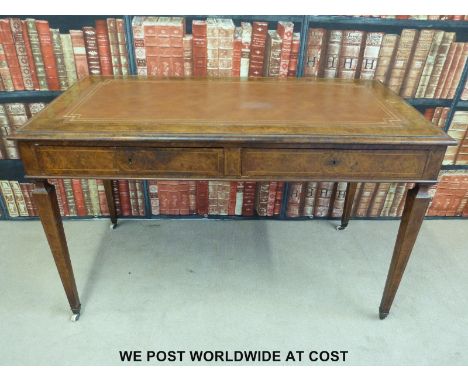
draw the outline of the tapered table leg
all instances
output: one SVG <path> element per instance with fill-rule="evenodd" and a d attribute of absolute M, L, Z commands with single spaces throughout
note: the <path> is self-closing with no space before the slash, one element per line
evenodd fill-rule
<path fill-rule="evenodd" d="M 352 208 L 355 195 L 357 187 L 357 183 L 355 182 L 348 182 L 346 191 L 345 200 L 341 222 L 341 225 L 336 228 L 339 230 L 344 230 L 348 225 L 351 215 Z"/>
<path fill-rule="evenodd" d="M 114 197 L 112 190 L 112 180 L 106 180 L 103 180 L 104 187 L 108 206 L 108 208 L 111 220 L 111 229 L 115 229 L 117 225 L 117 215 Z"/>
<path fill-rule="evenodd" d="M 47 180 L 40 180 L 35 182 L 36 186 L 33 195 L 36 206 L 58 271 L 68 300 L 72 311 L 75 315 L 75 320 L 79 316 L 81 306 L 69 254 L 65 235 L 56 195 L 55 187 L 47 182 Z"/>
<path fill-rule="evenodd" d="M 428 191 L 430 185 L 424 184 L 417 184 L 414 188 L 408 191 L 406 198 L 405 205 L 389 270 L 379 310 L 380 319 L 384 319 L 388 315 L 406 266 L 410 256 L 422 223 L 431 198 Z"/>

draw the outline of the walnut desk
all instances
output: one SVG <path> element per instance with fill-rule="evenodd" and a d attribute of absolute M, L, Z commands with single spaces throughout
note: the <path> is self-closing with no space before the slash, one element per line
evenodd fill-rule
<path fill-rule="evenodd" d="M 415 182 L 415 187 L 408 194 L 379 310 L 380 318 L 385 318 L 388 314 L 429 203 L 428 187 L 436 182 L 446 147 L 455 142 L 445 133 L 428 122 L 413 108 L 378 82 L 357 80 L 275 79 L 240 80 L 236 79 L 176 79 L 89 77 L 74 85 L 21 128 L 12 138 L 17 141 L 27 177 L 36 182 L 34 198 L 64 288 L 75 319 L 79 317 L 80 303 L 54 188 L 46 178 L 100 178 L 104 180 L 112 223 L 116 225 L 117 220 L 111 187 L 111 179 L 223 179 L 227 180 L 348 181 L 348 186 L 341 229 L 348 224 L 357 182 Z"/>

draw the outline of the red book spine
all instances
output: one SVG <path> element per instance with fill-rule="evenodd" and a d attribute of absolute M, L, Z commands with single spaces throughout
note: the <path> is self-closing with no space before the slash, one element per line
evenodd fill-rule
<path fill-rule="evenodd" d="M 230 191 L 229 196 L 228 211 L 228 215 L 235 215 L 236 200 L 237 190 L 237 186 L 238 182 L 233 181 L 231 182 L 230 183 Z"/>
<path fill-rule="evenodd" d="M 112 59 L 111 54 L 110 45 L 106 20 L 96 20 L 96 28 L 95 30 L 97 42 L 98 53 L 102 75 L 113 75 Z"/>
<path fill-rule="evenodd" d="M 66 195 L 62 194 L 60 188 L 59 189 L 58 179 L 48 179 L 49 183 L 52 183 L 50 184 L 54 185 L 57 199 L 61 216 L 66 216 L 64 208 L 64 198 L 66 198 Z"/>
<path fill-rule="evenodd" d="M 208 181 L 197 181 L 196 190 L 196 195 L 197 213 L 200 215 L 207 216 L 208 214 Z"/>
<path fill-rule="evenodd" d="M 35 204 L 33 196 L 34 184 L 30 183 L 28 183 L 27 186 L 27 191 L 29 195 L 32 204 L 33 212 L 33 216 L 38 216 L 38 213 L 37 208 Z"/>
<path fill-rule="evenodd" d="M 41 20 L 36 20 L 36 27 L 39 38 L 40 45 L 46 74 L 47 82 L 49 90 L 60 90 L 60 86 L 58 77 L 58 73 L 52 43 L 50 30 L 48 22 Z"/>
<path fill-rule="evenodd" d="M 106 195 L 103 180 L 101 179 L 96 179 L 99 200 L 100 210 L 102 215 L 107 216 L 109 215 L 109 213 Z"/>
<path fill-rule="evenodd" d="M 12 79 L 10 71 L 8 67 L 7 60 L 3 46 L 3 45 L 0 41 L 0 79 L 2 83 L 3 87 L 3 90 L 9 91 L 13 91 L 15 90 Z"/>
<path fill-rule="evenodd" d="M 89 73 L 92 75 L 101 75 L 101 69 L 98 48 L 97 43 L 96 32 L 93 27 L 83 27 L 84 41 L 85 46 L 88 65 Z"/>
<path fill-rule="evenodd" d="M 20 186 L 29 216 L 34 216 L 34 208 L 33 208 L 31 196 L 28 190 L 28 187 L 26 183 L 20 183 Z"/>
<path fill-rule="evenodd" d="M 0 40 L 3 46 L 4 53 L 6 57 L 6 61 L 10 72 L 13 84 L 15 90 L 25 90 L 19 62 L 17 55 L 12 33 L 10 29 L 9 21 L 5 19 L 0 19 Z"/>
<path fill-rule="evenodd" d="M 232 76 L 235 77 L 240 77 L 242 49 L 242 30 L 239 26 L 235 30 L 234 40 L 233 47 L 232 70 Z"/>
<path fill-rule="evenodd" d="M 288 73 L 292 42 L 293 33 L 294 25 L 292 22 L 283 22 L 278 22 L 277 31 L 282 41 L 281 47 L 280 66 L 279 77 L 287 77 Z"/>
<path fill-rule="evenodd" d="M 189 213 L 191 214 L 195 214 L 197 213 L 196 198 L 196 181 L 189 181 Z"/>
<path fill-rule="evenodd" d="M 129 180 L 127 181 L 128 185 L 129 195 L 131 210 L 131 215 L 134 216 L 138 216 L 139 214 L 139 208 L 137 195 L 136 190 L 136 182 L 133 180 Z"/>
<path fill-rule="evenodd" d="M 129 184 L 127 180 L 118 180 L 118 186 L 119 196 L 120 202 L 121 212 L 123 216 L 131 216 L 132 212 L 131 207 L 130 197 Z"/>
<path fill-rule="evenodd" d="M 274 211 L 276 198 L 276 193 L 278 185 L 278 181 L 271 181 L 269 185 L 268 199 L 267 208 L 267 216 L 272 216 L 274 215 Z"/>
<path fill-rule="evenodd" d="M 87 211 L 86 209 L 84 196 L 80 179 L 73 179 L 71 180 L 73 193 L 74 196 L 77 215 L 78 216 L 85 216 L 87 215 Z"/>
<path fill-rule="evenodd" d="M 83 31 L 79 30 L 70 30 L 70 34 L 73 48 L 74 58 L 77 74 L 79 80 L 84 78 L 89 75 L 89 71 L 86 52 Z"/>
<path fill-rule="evenodd" d="M 23 81 L 26 90 L 34 90 L 34 87 L 31 75 L 31 71 L 25 44 L 23 37 L 23 30 L 21 20 L 17 18 L 10 18 L 10 26 L 13 38 L 14 44 L 15 42 L 16 51 Z"/>
<path fill-rule="evenodd" d="M 177 207 L 179 216 L 180 215 L 189 215 L 190 211 L 190 201 L 189 192 L 190 194 L 189 186 L 189 182 L 187 181 L 179 181 L 177 185 L 178 196 Z"/>
<path fill-rule="evenodd" d="M 283 195 L 284 191 L 284 182 L 278 182 L 276 190 L 275 201 L 274 206 L 274 210 L 273 215 L 280 215 L 281 211 Z"/>
<path fill-rule="evenodd" d="M 243 200 L 242 209 L 242 215 L 245 216 L 253 216 L 254 214 L 255 199 L 256 189 L 256 182 L 245 181 L 244 184 Z"/>
<path fill-rule="evenodd" d="M 252 38 L 250 54 L 249 69 L 249 77 L 261 77 L 263 73 L 263 66 L 265 51 L 266 39 L 268 31 L 268 23 L 264 22 L 253 22 L 252 33 Z M 253 209 L 252 212 L 253 215 Z"/>
<path fill-rule="evenodd" d="M 114 202 L 116 209 L 116 213 L 117 215 L 121 215 L 121 206 L 119 190 L 118 181 L 114 180 L 112 182 L 112 193 L 114 198 Z"/>
<path fill-rule="evenodd" d="M 66 216 L 70 216 L 70 212 L 68 204 L 66 192 L 64 183 L 63 179 L 57 179 L 56 182 L 56 184 L 58 191 L 61 195 L 63 210 L 63 215 Z"/>
<path fill-rule="evenodd" d="M 292 43 L 290 56 L 288 72 L 288 77 L 295 77 L 297 69 L 298 57 L 300 49 L 300 34 L 298 33 L 294 33 Z"/>
<path fill-rule="evenodd" d="M 39 82 L 38 79 L 34 63 L 34 59 L 30 42 L 27 26 L 25 21 L 22 21 L 22 30 L 23 38 L 25 45 L 26 52 L 28 60 L 30 71 L 34 90 L 40 90 Z"/>
<path fill-rule="evenodd" d="M 193 77 L 206 77 L 207 73 L 207 25 L 206 21 L 195 20 L 192 22 L 193 48 L 192 52 L 193 58 Z"/>

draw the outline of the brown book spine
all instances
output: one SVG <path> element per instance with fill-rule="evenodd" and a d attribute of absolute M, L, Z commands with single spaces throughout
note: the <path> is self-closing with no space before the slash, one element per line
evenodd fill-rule
<path fill-rule="evenodd" d="M 38 81 L 39 86 L 39 90 L 48 90 L 47 77 L 44 63 L 42 55 L 41 47 L 38 32 L 37 34 L 36 21 L 33 19 L 26 19 L 25 23 L 26 23 L 29 38 L 33 59 L 35 70 Z"/>
<path fill-rule="evenodd" d="M 193 77 L 206 77 L 207 73 L 207 25 L 206 21 L 197 20 L 193 20 L 192 24 L 193 46 Z"/>
<path fill-rule="evenodd" d="M 56 61 L 54 54 L 52 42 L 51 34 L 48 22 L 41 20 L 36 20 L 36 27 L 39 38 L 40 45 L 44 64 L 48 87 L 49 90 L 60 90 L 60 86 L 58 76 Z"/>
<path fill-rule="evenodd" d="M 88 65 L 89 73 L 91 75 L 101 75 L 101 70 L 99 53 L 97 44 L 97 40 L 95 28 L 91 27 L 83 27 L 83 31 L 85 47 Z"/>
<path fill-rule="evenodd" d="M 411 98 L 415 96 L 425 63 L 427 59 L 432 43 L 434 36 L 434 30 L 425 29 L 420 31 L 419 37 L 415 47 L 415 50 L 411 61 L 408 67 L 407 73 L 404 80 L 400 94 L 403 97 Z"/>
<path fill-rule="evenodd" d="M 101 214 L 100 201 L 99 196 L 99 192 L 98 188 L 97 181 L 96 179 L 88 179 L 87 182 L 89 191 L 89 195 L 91 204 L 91 208 L 88 210 L 90 215 L 96 216 L 100 216 Z"/>
<path fill-rule="evenodd" d="M 207 21 L 207 77 L 219 77 L 219 63 L 220 65 L 219 56 L 219 38 L 220 26 L 216 18 L 208 18 Z"/>
<path fill-rule="evenodd" d="M 189 215 L 190 213 L 190 192 L 191 194 L 190 186 L 190 182 L 188 181 L 180 181 L 178 185 L 179 195 L 179 214 L 182 215 Z M 226 206 L 226 212 L 221 214 L 226 215 L 227 215 L 227 204 Z"/>
<path fill-rule="evenodd" d="M 117 75 L 121 75 L 122 73 L 121 66 L 122 68 L 119 49 L 119 43 L 118 36 L 116 18 L 107 18 L 106 21 L 107 26 L 108 38 L 112 68 L 112 74 Z M 96 22 L 96 28 L 98 27 L 97 20 Z M 98 37 L 98 47 L 99 45 L 99 35 Z M 101 63 L 102 66 L 102 60 Z"/>
<path fill-rule="evenodd" d="M 62 216 L 66 216 L 65 213 L 63 206 L 64 206 L 64 199 L 65 195 L 61 194 L 58 184 L 57 179 L 48 179 L 48 182 L 54 186 L 55 188 L 56 195 L 57 199 L 57 203 L 59 207 L 60 215 Z"/>
<path fill-rule="evenodd" d="M 438 126 L 439 122 L 442 112 L 443 108 L 441 107 L 436 107 L 433 112 L 432 119 L 431 117 L 431 122 L 436 126 Z"/>
<path fill-rule="evenodd" d="M 136 182 L 135 180 L 136 195 L 138 203 L 138 212 L 139 216 L 145 216 L 145 208 L 143 190 L 143 185 L 141 181 L 137 180 Z"/>
<path fill-rule="evenodd" d="M 116 19 L 117 34 L 119 54 L 120 58 L 120 65 L 121 75 L 125 75 L 129 74 L 128 54 L 125 28 L 125 24 L 123 19 Z"/>
<path fill-rule="evenodd" d="M 114 198 L 114 202 L 116 210 L 116 214 L 120 216 L 122 213 L 120 197 L 119 188 L 119 183 L 117 180 L 113 180 L 112 183 L 112 193 Z"/>
<path fill-rule="evenodd" d="M 82 185 L 80 179 L 72 179 L 71 182 L 74 197 L 77 217 L 78 216 L 85 216 L 87 215 L 87 211 L 85 203 L 85 198 L 83 192 Z"/>
<path fill-rule="evenodd" d="M 208 181 L 208 214 L 211 215 L 217 215 L 219 214 L 218 205 L 218 189 L 219 181 Z"/>
<path fill-rule="evenodd" d="M 95 25 L 95 29 L 97 46 L 98 54 L 100 65 L 102 75 L 113 75 L 113 63 L 110 44 L 108 31 L 107 24 L 106 20 L 96 20 Z"/>
<path fill-rule="evenodd" d="M 329 210 L 329 206 L 331 201 L 331 197 L 334 185 L 334 182 L 319 182 L 317 188 L 317 192 L 314 209 L 314 216 L 319 217 L 324 217 L 328 216 Z"/>
<path fill-rule="evenodd" d="M 209 190 L 208 185 L 208 181 L 197 181 L 196 192 L 196 194 L 197 214 L 204 216 L 208 216 L 208 194 Z"/>
<path fill-rule="evenodd" d="M 377 217 L 381 215 L 388 192 L 390 187 L 390 183 L 379 183 L 376 189 L 371 203 L 368 212 L 368 216 Z"/>
<path fill-rule="evenodd" d="M 232 70 L 232 77 L 240 77 L 240 71 L 242 51 L 242 29 L 241 27 L 237 27 L 235 28 L 234 37 L 233 49 Z"/>
<path fill-rule="evenodd" d="M 424 115 L 423 113 L 425 119 L 429 121 L 432 121 L 434 116 L 435 110 L 435 108 L 427 108 L 426 110 L 425 108 Z"/>
<path fill-rule="evenodd" d="M 279 181 L 277 185 L 277 187 L 275 197 L 274 208 L 273 215 L 280 215 L 283 201 L 283 198 L 285 183 L 284 181 Z"/>
<path fill-rule="evenodd" d="M 16 50 L 18 60 L 25 90 L 34 90 L 34 85 L 32 80 L 31 71 L 30 65 L 28 59 L 25 42 L 23 37 L 22 24 L 20 18 L 9 18 L 10 26 L 12 35 Z"/>
<path fill-rule="evenodd" d="M 326 29 L 322 28 L 310 28 L 308 32 L 308 38 L 307 51 L 305 59 L 304 70 L 304 75 L 310 77 L 318 77 L 322 74 L 323 65 L 325 61 L 325 52 L 327 44 L 327 33 Z"/>
<path fill-rule="evenodd" d="M 272 181 L 270 182 L 269 183 L 269 187 L 267 205 L 267 216 L 271 217 L 272 216 L 274 215 L 275 202 L 276 198 L 276 194 L 278 183 L 277 181 Z"/>
<path fill-rule="evenodd" d="M 443 162 L 443 164 L 455 164 L 457 157 L 461 144 L 464 139 L 468 125 L 468 111 L 463 111 L 457 110 L 454 115 L 451 123 L 447 133 L 457 142 L 457 146 L 448 146 L 446 152 Z"/>
<path fill-rule="evenodd" d="M 238 182 L 233 181 L 231 182 L 230 183 L 229 199 L 228 210 L 228 215 L 235 215 L 236 200 L 237 190 L 237 184 Z"/>
<path fill-rule="evenodd" d="M 369 32 L 366 36 L 364 48 L 362 54 L 362 59 L 359 76 L 360 79 L 373 79 L 374 77 L 377 65 L 379 54 L 384 36 L 384 33 L 380 32 Z"/>
<path fill-rule="evenodd" d="M 281 39 L 277 31 L 270 30 L 268 31 L 266 43 L 265 48 L 265 56 L 263 72 L 263 76 L 274 77 L 279 77 L 280 73 L 281 57 Z"/>
<path fill-rule="evenodd" d="M 22 191 L 23 196 L 26 206 L 28 214 L 28 216 L 34 216 L 34 208 L 32 203 L 32 199 L 28 189 L 28 187 L 26 183 L 20 183 L 21 193 Z"/>
<path fill-rule="evenodd" d="M 89 75 L 89 71 L 87 58 L 83 31 L 79 30 L 70 30 L 70 34 L 72 43 L 75 63 L 77 75 L 78 80 L 85 78 Z"/>
<path fill-rule="evenodd" d="M 0 19 L 0 40 L 2 44 L 7 63 L 13 84 L 15 90 L 25 90 L 25 86 L 23 80 L 21 69 L 17 54 L 15 45 L 8 20 L 4 19 Z"/>
<path fill-rule="evenodd" d="M 457 49 L 460 47 L 459 43 L 454 42 L 450 45 L 443 67 L 439 75 L 437 84 L 435 86 L 433 97 L 436 98 L 440 98 L 442 93 L 443 88 L 449 74 L 449 71 L 455 57 Z"/>
<path fill-rule="evenodd" d="M 20 103 L 7 103 L 9 104 L 0 105 L 0 128 L 4 137 L 4 142 L 8 158 L 11 159 L 19 159 L 19 153 L 17 143 L 16 141 L 7 140 L 6 138 L 15 131 L 26 123 L 28 119 L 25 108 L 24 104 Z"/>
<path fill-rule="evenodd" d="M 36 71 L 34 59 L 30 41 L 28 33 L 28 28 L 26 22 L 27 21 L 21 21 L 21 24 L 23 39 L 26 51 L 29 68 L 33 86 L 34 91 L 35 90 L 40 90 L 39 83 Z"/>
<path fill-rule="evenodd" d="M 17 204 L 16 205 L 14 194 L 10 184 L 7 180 L 0 180 L 0 191 L 3 196 L 7 210 L 8 213 L 10 217 L 18 217 L 19 215 Z"/>
<path fill-rule="evenodd" d="M 343 32 L 342 44 L 339 55 L 339 62 L 337 70 L 337 76 L 340 78 L 351 79 L 355 79 L 361 63 L 361 53 L 365 40 L 363 31 L 347 30 Z"/>
<path fill-rule="evenodd" d="M 18 210 L 19 216 L 29 216 L 28 210 L 20 185 L 18 181 L 9 181 L 15 200 Z"/>
<path fill-rule="evenodd" d="M 304 216 L 313 217 L 314 215 L 315 203 L 316 195 L 318 184 L 318 182 L 307 182 L 306 184 L 304 202 L 303 210 L 302 215 Z"/>
<path fill-rule="evenodd" d="M 1 81 L 5 91 L 13 91 L 15 90 L 11 74 L 8 65 L 7 60 L 4 49 L 2 43 L 0 43 L 0 79 Z"/>
<path fill-rule="evenodd" d="M 413 29 L 404 29 L 402 32 L 401 37 L 399 41 L 398 46 L 388 82 L 388 87 L 395 92 L 399 94 L 405 78 L 408 69 L 408 65 L 412 58 L 415 47 L 415 42 L 418 36 L 418 31 Z"/>
<path fill-rule="evenodd" d="M 65 186 L 64 181 L 63 179 L 56 179 L 56 183 L 57 191 L 60 193 L 61 197 L 61 201 L 63 212 L 63 216 L 70 216 L 70 207 L 69 209 L 67 194 Z"/>
<path fill-rule="evenodd" d="M 463 139 L 461 140 L 459 148 L 455 158 L 455 164 L 460 165 L 468 165 L 468 128 L 465 132 Z"/>
<path fill-rule="evenodd" d="M 256 196 L 256 204 L 255 206 L 258 216 L 267 216 L 267 211 L 269 196 L 269 182 L 258 182 L 258 186 Z"/>
<path fill-rule="evenodd" d="M 288 77 L 296 77 L 298 60 L 300 48 L 300 33 L 294 33 L 292 42 L 290 58 L 288 70 Z"/>
<path fill-rule="evenodd" d="M 139 208 L 137 195 L 136 190 L 136 182 L 133 180 L 128 180 L 128 186 L 130 203 L 131 211 L 131 216 L 139 216 Z"/>
<path fill-rule="evenodd" d="M 286 212 L 286 216 L 291 218 L 298 217 L 302 215 L 302 204 L 304 194 L 305 184 L 304 182 L 291 182 L 289 185 L 289 190 L 287 200 Z"/>
<path fill-rule="evenodd" d="M 250 48 L 249 73 L 249 77 L 261 77 L 263 72 L 263 66 L 265 50 L 266 41 L 268 30 L 268 23 L 264 22 L 253 22 L 252 29 L 252 38 Z"/>
<path fill-rule="evenodd" d="M 73 189 L 72 180 L 70 179 L 63 179 L 63 181 L 65 192 L 65 196 L 69 210 L 69 216 L 77 216 L 76 202 L 75 201 Z"/>
<path fill-rule="evenodd" d="M 379 56 L 374 76 L 374 79 L 378 80 L 384 84 L 388 84 L 388 82 L 395 57 L 400 37 L 399 35 L 391 34 L 385 34 L 383 39 L 381 48 L 379 52 Z"/>
<path fill-rule="evenodd" d="M 159 206 L 160 214 L 166 215 L 170 214 L 170 205 L 171 199 L 169 194 L 170 190 L 170 187 L 172 187 L 172 184 L 177 184 L 176 182 L 158 181 L 158 188 Z M 177 204 L 177 193 L 176 193 L 172 195 L 175 197 L 175 201 Z"/>
<path fill-rule="evenodd" d="M 294 28 L 294 24 L 291 22 L 287 22 L 279 21 L 277 25 L 277 31 L 279 36 L 281 40 L 280 68 L 279 73 L 279 77 L 287 77 L 288 75 L 289 65 L 292 43 Z"/>
<path fill-rule="evenodd" d="M 333 207 L 331 215 L 333 217 L 341 217 L 343 213 L 344 204 L 346 195 L 347 183 L 348 182 L 338 182 L 335 198 L 333 202 Z"/>
<path fill-rule="evenodd" d="M 328 36 L 327 47 L 324 66 L 323 75 L 324 78 L 335 78 L 338 72 L 339 58 L 340 51 L 343 38 L 343 30 L 330 30 Z"/>
<path fill-rule="evenodd" d="M 192 51 L 193 43 L 193 36 L 189 34 L 188 34 L 183 37 L 183 46 L 184 68 L 184 77 L 192 77 L 193 75 L 193 49 Z"/>
<path fill-rule="evenodd" d="M 129 186 L 129 182 L 126 180 L 119 180 L 117 181 L 118 187 L 118 191 L 120 203 L 121 213 L 124 216 L 131 216 L 132 212 L 130 199 Z"/>
<path fill-rule="evenodd" d="M 447 87 L 446 96 L 445 98 L 453 99 L 457 88 L 461 79 L 463 70 L 467 61 L 468 53 L 468 43 L 463 43 L 463 48 L 461 53 L 460 58 L 454 71 L 454 74 L 449 85 Z M 445 93 L 442 94 L 445 95 Z"/>
<path fill-rule="evenodd" d="M 398 212 L 398 209 L 403 198 L 406 190 L 406 183 L 398 183 L 395 189 L 395 192 L 391 207 L 390 206 L 389 216 L 396 217 Z"/>
<path fill-rule="evenodd" d="M 228 215 L 229 202 L 230 190 L 230 182 L 226 181 L 220 181 L 218 184 L 217 194 L 218 204 L 218 211 L 219 215 Z"/>
<path fill-rule="evenodd" d="M 96 179 L 97 189 L 98 193 L 99 205 L 100 212 L 102 216 L 108 216 L 109 214 L 107 199 L 106 195 L 105 190 L 104 184 L 102 179 Z"/>
<path fill-rule="evenodd" d="M 242 207 L 242 215 L 245 216 L 253 216 L 254 214 L 255 197 L 257 185 L 256 182 L 245 181 L 244 184 L 243 198 Z"/>
<path fill-rule="evenodd" d="M 368 216 L 368 212 L 374 192 L 376 187 L 376 183 L 371 183 L 367 182 L 363 184 L 361 191 L 360 198 L 357 205 L 355 213 L 355 215 L 359 217 L 363 217 Z"/>
<path fill-rule="evenodd" d="M 197 189 L 196 183 L 198 182 L 194 181 L 188 181 L 189 191 L 189 214 L 193 215 L 197 213 L 196 196 L 197 198 L 196 191 L 196 187 Z"/>
<path fill-rule="evenodd" d="M 446 72 L 441 73 L 441 79 L 440 77 L 438 87 L 436 90 L 436 94 L 437 98 L 447 98 L 450 86 L 453 79 L 455 75 L 457 67 L 459 62 L 462 58 L 464 47 L 464 43 L 453 43 L 456 45 L 454 54 L 449 66 L 447 67 Z"/>
<path fill-rule="evenodd" d="M 93 210 L 89 186 L 88 179 L 80 179 L 82 191 L 83 191 L 84 203 L 85 203 L 86 215 L 91 215 L 93 214 Z"/>
<path fill-rule="evenodd" d="M 145 76 L 148 74 L 147 69 L 146 56 L 146 52 L 144 38 L 144 30 L 143 25 L 144 17 L 140 16 L 135 16 L 132 20 L 132 26 L 135 55 L 135 58 L 137 70 L 137 74 L 141 76 Z"/>
<path fill-rule="evenodd" d="M 159 215 L 160 213 L 159 204 L 158 189 L 158 185 L 156 180 L 148 180 L 148 190 L 150 201 L 151 207 L 151 211 L 152 215 Z"/>
<path fill-rule="evenodd" d="M 60 36 L 60 33 L 58 29 L 50 29 L 52 41 L 53 50 L 56 62 L 57 71 L 59 84 L 61 90 L 65 90 L 69 87 L 67 72 L 65 64 L 65 60 Z"/>

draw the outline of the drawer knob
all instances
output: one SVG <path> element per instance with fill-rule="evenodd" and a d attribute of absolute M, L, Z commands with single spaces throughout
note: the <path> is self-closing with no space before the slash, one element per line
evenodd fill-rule
<path fill-rule="evenodd" d="M 130 157 L 128 159 L 128 164 L 131 165 L 133 164 L 133 159 L 134 158 Z"/>
<path fill-rule="evenodd" d="M 330 159 L 328 162 L 328 164 L 334 166 L 338 164 L 340 162 L 336 159 Z"/>

